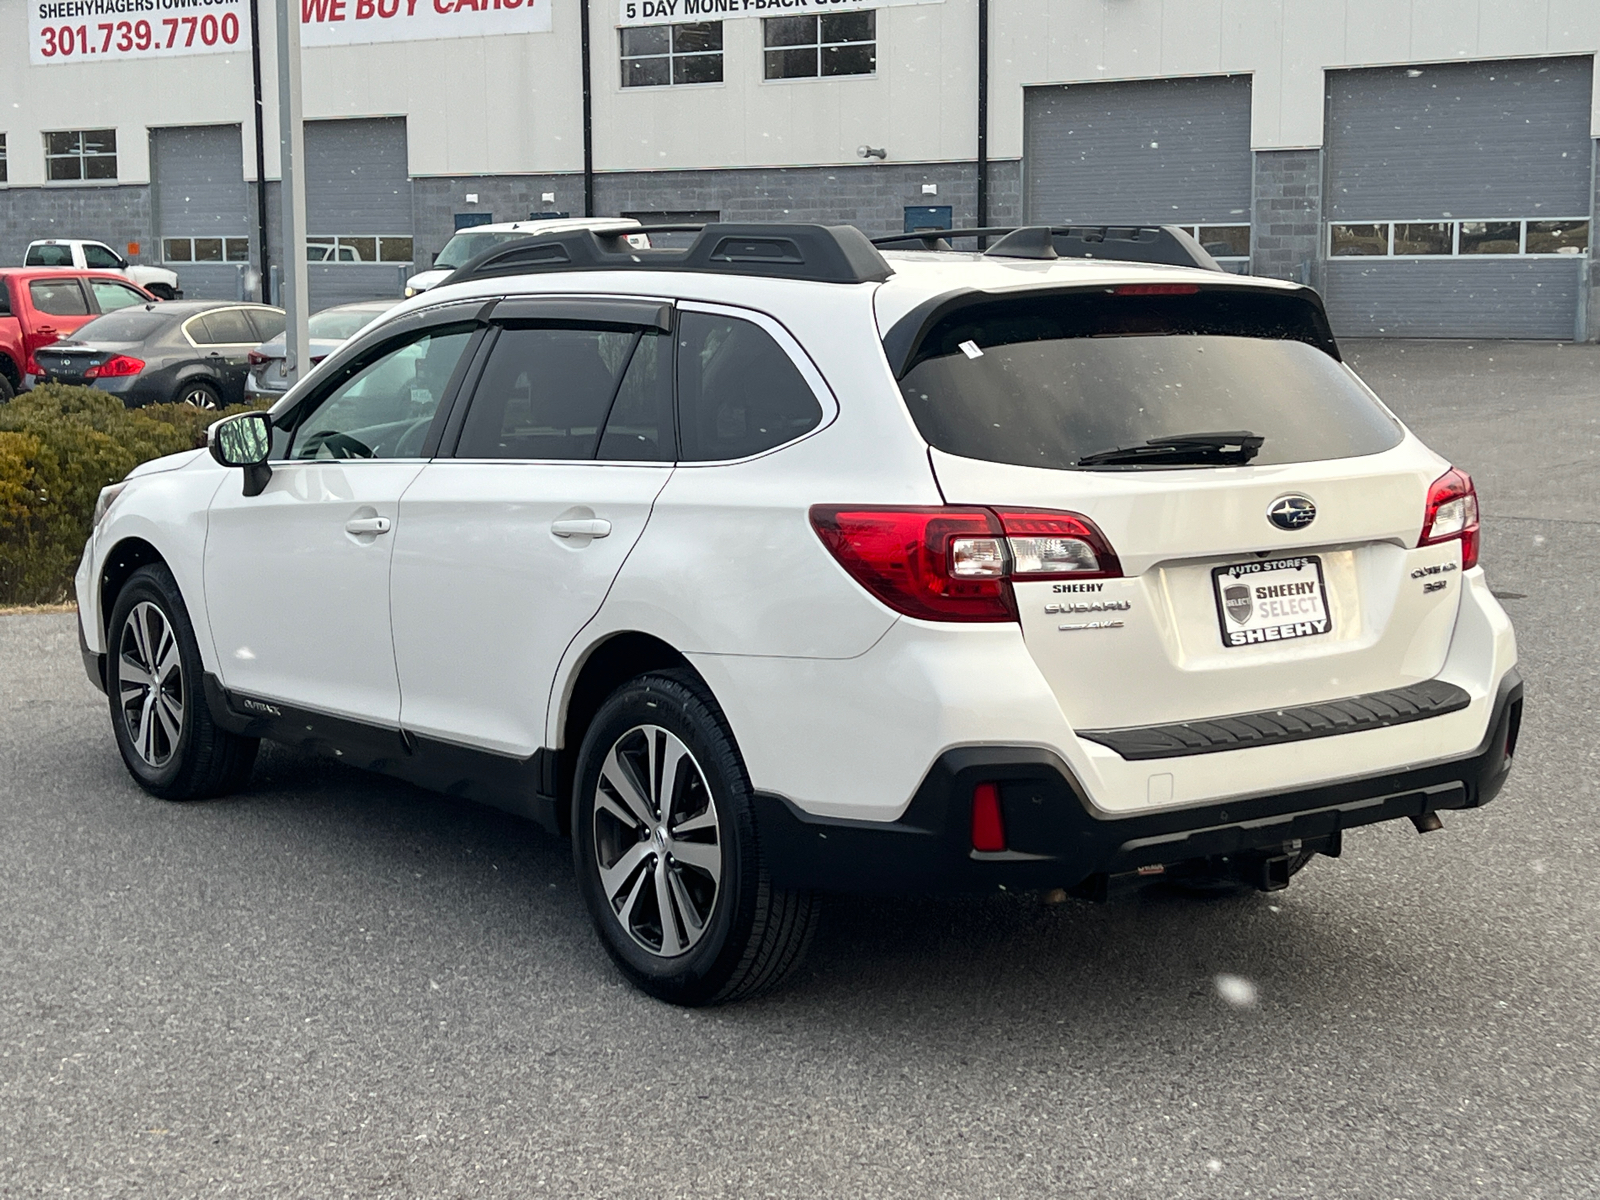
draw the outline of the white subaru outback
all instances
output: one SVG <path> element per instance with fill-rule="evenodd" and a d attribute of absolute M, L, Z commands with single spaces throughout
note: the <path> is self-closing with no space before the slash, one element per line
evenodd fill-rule
<path fill-rule="evenodd" d="M 76 581 L 86 668 L 108 695 L 116 744 L 138 784 L 169 800 L 215 796 L 245 784 L 260 737 L 321 749 L 352 763 L 527 815 L 570 837 L 580 887 L 604 945 L 627 977 L 658 998 L 693 1005 L 755 994 L 795 965 L 813 930 L 819 891 L 1066 887 L 1091 898 L 1144 879 L 1280 887 L 1315 854 L 1338 855 L 1344 829 L 1407 817 L 1421 829 L 1494 798 L 1509 771 L 1522 707 L 1513 632 L 1479 568 L 1477 502 L 1470 479 L 1416 440 L 1341 360 L 1318 298 L 1309 288 L 1188 267 L 1112 261 L 1098 238 L 1041 229 L 1012 232 L 986 252 L 881 251 L 850 227 L 713 225 L 686 250 L 640 250 L 591 229 L 497 247 L 342 347 L 272 407 L 213 425 L 209 448 L 145 464 L 104 492 Z"/>

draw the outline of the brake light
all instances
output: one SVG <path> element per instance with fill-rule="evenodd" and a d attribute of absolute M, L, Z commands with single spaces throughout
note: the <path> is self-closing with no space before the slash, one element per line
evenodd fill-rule
<path fill-rule="evenodd" d="M 250 367 L 255 368 L 265 365 L 269 360 L 267 356 L 256 350 L 250 350 L 247 355 L 247 362 Z"/>
<path fill-rule="evenodd" d="M 1199 285 L 1189 284 L 1125 284 L 1118 285 L 1111 289 L 1114 295 L 1190 295 L 1199 293 Z"/>
<path fill-rule="evenodd" d="M 811 523 L 826 547 L 856 581 L 896 612 L 919 619 L 973 622 L 1018 620 L 1012 581 L 1120 577 L 1120 563 L 1101 533 L 1088 518 L 1065 512 L 1001 510 L 973 507 L 927 507 L 904 508 L 817 506 L 810 510 Z"/>
<path fill-rule="evenodd" d="M 1478 565 L 1480 532 L 1478 505 L 1474 484 L 1469 475 L 1453 466 L 1449 471 L 1434 482 L 1429 489 L 1419 547 L 1459 539 L 1462 545 L 1462 570 L 1468 570 Z"/>
<path fill-rule="evenodd" d="M 118 355 L 99 365 L 88 368 L 83 375 L 85 379 L 125 377 L 139 374 L 145 367 L 145 362 L 129 356 Z"/>
<path fill-rule="evenodd" d="M 973 850 L 983 852 L 1005 851 L 1006 841 L 997 785 L 991 781 L 975 785 L 973 798 L 971 838 Z"/>

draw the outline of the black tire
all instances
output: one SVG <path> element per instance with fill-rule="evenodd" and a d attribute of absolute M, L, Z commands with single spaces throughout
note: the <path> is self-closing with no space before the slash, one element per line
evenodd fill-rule
<path fill-rule="evenodd" d="M 16 396 L 15 386 L 4 369 L 0 369 L 0 404 L 7 403 Z"/>
<path fill-rule="evenodd" d="M 643 991 L 670 1004 L 697 1006 L 747 999 L 774 987 L 800 963 L 814 933 L 820 904 L 813 893 L 773 888 L 762 861 L 747 772 L 723 713 L 702 683 L 688 671 L 666 671 L 636 678 L 613 693 L 591 721 L 579 752 L 572 809 L 573 853 L 580 890 L 604 946 L 624 975 Z M 629 816 L 612 776 L 633 761 L 662 761 L 679 747 L 687 751 L 688 766 L 674 767 L 678 786 L 653 789 L 667 794 L 667 819 L 657 824 L 662 804 L 643 796 L 650 820 Z M 632 882 L 608 894 L 600 856 L 607 856 L 606 866 Z M 686 861 L 692 844 L 697 860 L 720 866 L 720 876 Z M 666 895 L 673 913 L 663 919 L 659 896 Z M 628 855 L 640 856 L 637 868 L 621 862 Z M 652 768 L 644 776 L 663 777 Z"/>
<path fill-rule="evenodd" d="M 205 699 L 202 680 L 204 669 L 190 618 L 174 577 L 163 563 L 144 566 L 131 575 L 114 602 L 108 629 L 106 679 L 112 725 L 122 760 L 137 783 L 149 793 L 167 800 L 182 801 L 220 796 L 238 790 L 248 781 L 260 740 L 235 735 L 215 725 Z M 153 689 L 138 676 L 157 681 Z M 157 692 L 156 703 L 150 703 L 151 691 Z"/>
<path fill-rule="evenodd" d="M 222 405 L 221 393 L 215 385 L 203 379 L 190 379 L 180 384 L 174 393 L 172 402 L 206 410 L 218 410 Z"/>

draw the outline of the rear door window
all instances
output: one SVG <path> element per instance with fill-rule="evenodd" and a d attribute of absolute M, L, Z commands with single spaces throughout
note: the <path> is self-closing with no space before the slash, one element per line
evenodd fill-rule
<path fill-rule="evenodd" d="M 254 328 L 255 335 L 259 341 L 269 341 L 283 334 L 286 326 L 286 317 L 284 313 L 267 309 L 250 309 L 248 313 L 248 318 Z"/>
<path fill-rule="evenodd" d="M 978 460 L 1055 469 L 1088 468 L 1085 457 L 1192 433 L 1247 432 L 1263 439 L 1251 465 L 1318 461 L 1378 453 L 1399 444 L 1403 432 L 1339 362 L 1313 342 L 1317 330 L 1299 319 L 1304 302 L 1237 294 L 1112 296 L 1098 291 L 998 301 L 958 310 L 925 334 L 900 382 L 905 403 L 924 438 L 937 449 Z M 1108 470 L 1147 465 L 1120 462 Z"/>
<path fill-rule="evenodd" d="M 245 312 L 240 309 L 222 309 L 204 313 L 190 324 L 190 332 L 195 341 L 203 344 L 220 345 L 254 344 L 260 341 Z"/>
<path fill-rule="evenodd" d="M 41 313 L 59 316 L 77 316 L 90 314 L 90 309 L 85 295 L 76 279 L 36 280 L 30 282 L 29 291 L 33 307 Z"/>
<path fill-rule="evenodd" d="M 679 433 L 683 461 L 720 461 L 747 457 L 773 448 L 807 433 L 821 422 L 824 411 L 803 375 L 785 352 L 767 332 L 754 323 L 727 315 L 684 311 L 679 320 L 677 374 Z"/>
<path fill-rule="evenodd" d="M 565 324 L 514 326 L 500 330 L 472 400 L 455 453 L 457 457 L 486 459 L 577 460 L 593 459 L 611 408 L 642 334 L 640 330 L 623 328 L 585 328 Z"/>

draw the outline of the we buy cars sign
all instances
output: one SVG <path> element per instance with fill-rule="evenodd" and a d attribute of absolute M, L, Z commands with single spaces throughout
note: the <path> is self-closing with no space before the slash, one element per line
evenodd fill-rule
<path fill-rule="evenodd" d="M 320 46 L 549 32 L 552 28 L 552 0 L 299 0 L 302 18 L 301 35 L 302 46 Z"/>
<path fill-rule="evenodd" d="M 30 63 L 38 65 L 235 52 L 250 47 L 248 0 L 32 0 L 28 8 Z"/>

